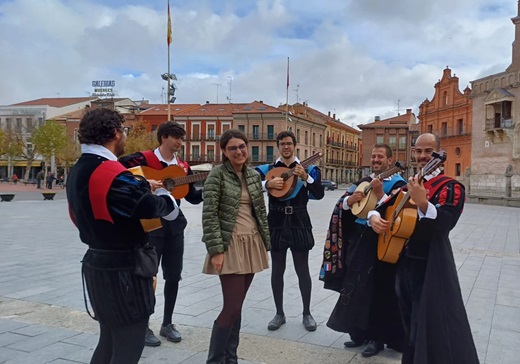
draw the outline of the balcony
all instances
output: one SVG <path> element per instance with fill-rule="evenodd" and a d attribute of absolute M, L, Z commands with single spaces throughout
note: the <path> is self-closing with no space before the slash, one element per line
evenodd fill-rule
<path fill-rule="evenodd" d="M 359 150 L 358 149 L 356 146 L 349 145 L 346 143 L 330 141 L 330 140 L 326 142 L 326 145 L 329 146 L 345 149 L 344 150 L 355 152 Z"/>
<path fill-rule="evenodd" d="M 433 131 L 433 134 L 437 135 L 440 139 L 451 138 L 468 136 L 472 135 L 470 130 L 466 130 L 463 128 L 446 128 L 442 129 L 435 131 Z M 415 140 L 413 140 L 412 146 L 415 146 Z"/>
<path fill-rule="evenodd" d="M 219 141 L 220 139 L 220 135 L 216 135 L 213 133 L 207 133 L 209 134 L 201 133 L 195 133 L 190 137 L 191 136 L 186 136 L 186 140 L 187 139 L 190 141 Z"/>
<path fill-rule="evenodd" d="M 345 161 L 338 159 L 327 158 L 326 160 L 326 164 L 328 165 L 332 165 L 348 167 L 355 167 L 358 165 L 354 162 L 349 161 Z"/>
<path fill-rule="evenodd" d="M 277 134 L 273 133 L 259 133 L 261 132 L 256 133 L 252 132 L 254 133 L 245 133 L 246 137 L 251 141 L 255 140 L 256 141 L 275 141 L 276 139 Z"/>
<path fill-rule="evenodd" d="M 508 129 L 513 127 L 513 125 L 512 118 L 495 117 L 493 118 L 487 118 L 485 122 L 485 131 L 491 131 L 497 129 Z"/>

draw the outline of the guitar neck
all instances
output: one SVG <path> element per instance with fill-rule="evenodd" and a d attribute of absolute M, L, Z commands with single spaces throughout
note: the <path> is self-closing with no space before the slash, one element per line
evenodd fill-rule
<path fill-rule="evenodd" d="M 322 157 L 322 153 L 317 153 L 299 163 L 304 168 L 306 168 Z M 295 168 L 294 166 L 288 173 L 287 171 L 287 179 L 291 177 L 294 174 Z"/>
<path fill-rule="evenodd" d="M 392 167 L 386 171 L 381 173 L 373 178 L 376 179 L 382 180 L 391 176 L 398 172 L 403 168 L 399 167 Z M 369 184 L 363 191 L 365 195 L 369 192 L 371 191 L 372 187 L 373 186 Z"/>
<path fill-rule="evenodd" d="M 199 181 L 205 180 L 210 172 L 203 172 L 201 173 L 193 174 L 181 177 L 177 177 L 172 179 L 175 181 L 175 186 L 178 186 L 188 184 Z"/>

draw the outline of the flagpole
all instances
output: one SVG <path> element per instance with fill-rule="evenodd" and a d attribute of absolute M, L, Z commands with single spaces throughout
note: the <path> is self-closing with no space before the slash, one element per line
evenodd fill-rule
<path fill-rule="evenodd" d="M 288 109 L 289 111 L 288 100 L 289 82 L 289 57 L 287 57 L 287 74 L 286 93 L 286 103 L 285 122 L 285 130 L 288 130 Z"/>
<path fill-rule="evenodd" d="M 168 58 L 167 56 L 168 62 L 167 73 L 168 77 L 167 100 L 168 98 L 167 106 L 168 104 L 167 110 L 168 108 L 168 116 L 167 121 L 170 121 L 171 112 L 170 109 L 170 74 L 171 76 L 170 69 L 170 54 L 171 32 L 171 24 L 170 9 L 169 0 L 168 0 L 167 4 L 168 8 L 168 17 L 167 34 L 168 54 Z"/>

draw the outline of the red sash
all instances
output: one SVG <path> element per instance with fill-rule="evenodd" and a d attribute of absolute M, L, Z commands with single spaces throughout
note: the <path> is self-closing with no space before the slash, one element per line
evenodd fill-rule
<path fill-rule="evenodd" d="M 113 220 L 109 212 L 107 204 L 107 195 L 113 181 L 118 175 L 128 170 L 119 162 L 115 161 L 105 161 L 95 169 L 89 180 L 89 196 L 95 220 L 105 220 L 113 224 Z"/>

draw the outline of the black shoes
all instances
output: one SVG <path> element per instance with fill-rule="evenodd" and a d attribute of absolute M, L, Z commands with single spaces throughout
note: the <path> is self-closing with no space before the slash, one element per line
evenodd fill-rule
<path fill-rule="evenodd" d="M 348 341 L 344 342 L 344 344 L 345 348 L 356 348 L 361 346 L 365 343 L 364 342 Z"/>
<path fill-rule="evenodd" d="M 380 351 L 384 350 L 384 343 L 380 341 L 369 341 L 367 345 L 361 354 L 362 356 L 366 358 L 371 357 L 377 355 Z"/>
<path fill-rule="evenodd" d="M 303 321 L 302 321 L 304 326 L 307 331 L 315 331 L 317 327 L 317 325 L 311 314 L 307 314 L 309 315 L 303 315 Z"/>
<path fill-rule="evenodd" d="M 161 326 L 160 333 L 161 336 L 166 337 L 167 340 L 171 342 L 175 342 L 176 343 L 181 341 L 182 339 L 180 332 L 177 330 L 174 324 L 169 324 L 166 326 Z"/>
<path fill-rule="evenodd" d="M 145 336 L 145 346 L 154 347 L 160 346 L 161 345 L 161 341 L 156 337 L 151 329 L 147 328 Z"/>
<path fill-rule="evenodd" d="M 269 322 L 268 326 L 268 330 L 273 331 L 278 330 L 281 326 L 282 325 L 286 323 L 286 319 L 285 315 L 280 315 L 276 314 L 273 319 Z"/>

